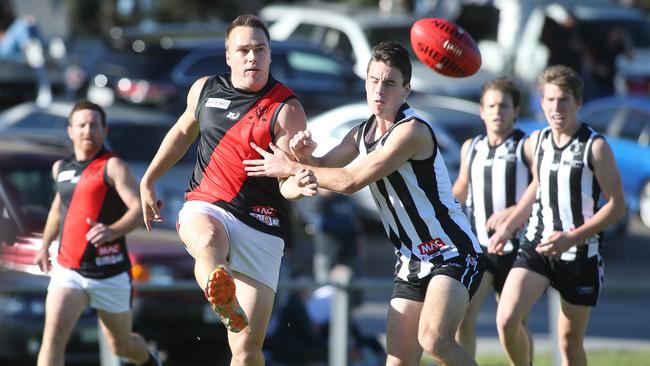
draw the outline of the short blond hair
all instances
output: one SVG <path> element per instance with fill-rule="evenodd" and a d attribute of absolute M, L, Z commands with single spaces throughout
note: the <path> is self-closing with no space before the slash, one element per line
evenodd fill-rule
<path fill-rule="evenodd" d="M 557 86 L 563 90 L 569 92 L 577 102 L 581 102 L 583 92 L 584 84 L 582 79 L 575 70 L 567 66 L 561 65 L 554 65 L 549 67 L 542 73 L 538 79 L 538 89 L 541 95 L 546 84 L 552 84 Z"/>

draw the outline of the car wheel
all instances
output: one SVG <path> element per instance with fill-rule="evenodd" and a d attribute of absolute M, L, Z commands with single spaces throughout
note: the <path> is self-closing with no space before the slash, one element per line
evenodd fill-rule
<path fill-rule="evenodd" d="M 639 215 L 642 221 L 646 227 L 650 227 L 650 182 L 647 182 L 642 190 L 640 194 L 639 201 Z"/>

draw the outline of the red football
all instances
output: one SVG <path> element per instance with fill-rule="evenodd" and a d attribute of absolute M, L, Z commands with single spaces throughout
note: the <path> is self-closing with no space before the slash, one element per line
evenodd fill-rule
<path fill-rule="evenodd" d="M 470 34 L 457 25 L 444 19 L 436 18 L 425 18 L 416 21 L 411 28 L 410 35 L 411 45 L 417 57 L 425 64 L 435 71 L 447 76 L 459 78 L 470 76 L 477 72 L 481 65 L 481 57 L 479 49 Z"/>

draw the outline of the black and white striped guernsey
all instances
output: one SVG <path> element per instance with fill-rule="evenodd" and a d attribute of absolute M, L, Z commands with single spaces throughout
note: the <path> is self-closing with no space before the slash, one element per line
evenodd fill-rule
<path fill-rule="evenodd" d="M 526 133 L 516 128 L 503 142 L 496 146 L 491 146 L 486 136 L 480 135 L 474 138 L 466 155 L 466 160 L 469 171 L 469 184 L 466 204 L 471 225 L 481 245 L 487 248 L 492 231 L 488 231 L 486 225 L 487 221 L 493 213 L 501 211 L 516 204 L 523 195 L 530 181 L 530 174 L 523 155 L 523 150 Z M 504 246 L 504 252 L 509 253 L 518 248 L 517 234 Z"/>
<path fill-rule="evenodd" d="M 563 231 L 568 232 L 580 226 L 598 211 L 601 189 L 595 177 L 591 160 L 591 147 L 595 139 L 603 137 L 592 130 L 587 124 L 582 124 L 569 142 L 564 147 L 558 147 L 553 140 L 550 127 L 541 131 L 535 149 L 536 165 L 539 181 L 536 198 L 526 232 L 526 239 L 533 243 L 545 242 L 553 231 Z M 561 255 L 562 260 L 574 260 L 578 252 L 584 252 L 588 258 L 599 254 L 599 246 L 602 235 L 597 234 L 586 241 L 586 245 L 575 246 Z"/>
<path fill-rule="evenodd" d="M 425 277 L 431 273 L 433 266 L 460 255 L 481 253 L 480 246 L 459 203 L 453 198 L 451 184 L 445 164 L 437 145 L 430 123 L 415 114 L 414 110 L 404 103 L 396 116 L 396 123 L 380 138 L 371 143 L 366 139 L 366 135 L 374 122 L 374 116 L 359 126 L 358 147 L 361 156 L 383 147 L 387 138 L 396 126 L 414 119 L 429 126 L 435 145 L 435 150 L 431 157 L 421 160 L 409 160 L 397 170 L 369 185 L 385 229 L 394 246 L 397 259 L 396 274 L 400 279 L 413 282 Z"/>

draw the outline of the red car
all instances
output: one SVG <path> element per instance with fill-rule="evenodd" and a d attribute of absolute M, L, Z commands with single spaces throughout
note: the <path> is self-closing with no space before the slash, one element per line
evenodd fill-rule
<path fill-rule="evenodd" d="M 33 263 L 34 255 L 41 245 L 41 234 L 54 193 L 51 172 L 52 163 L 66 154 L 64 150 L 49 148 L 3 137 L 0 141 L 0 364 L 24 362 L 33 363 L 40 347 L 44 316 L 44 303 L 48 278 Z M 228 350 L 225 331 L 210 310 L 194 281 L 193 260 L 172 230 L 155 230 L 150 233 L 139 229 L 126 237 L 132 263 L 132 274 L 136 287 L 136 295 L 133 302 L 134 330 L 155 341 L 159 348 L 168 352 L 170 361 L 193 359 L 200 362 L 203 356 L 213 365 L 221 362 L 215 358 L 214 345 L 223 344 L 223 350 Z M 67 362 L 98 364 L 97 324 L 93 309 L 88 309 L 83 315 L 72 337 L 66 353 Z M 50 250 L 56 255 L 56 242 Z M 224 363 L 230 355 L 224 353 Z"/>

